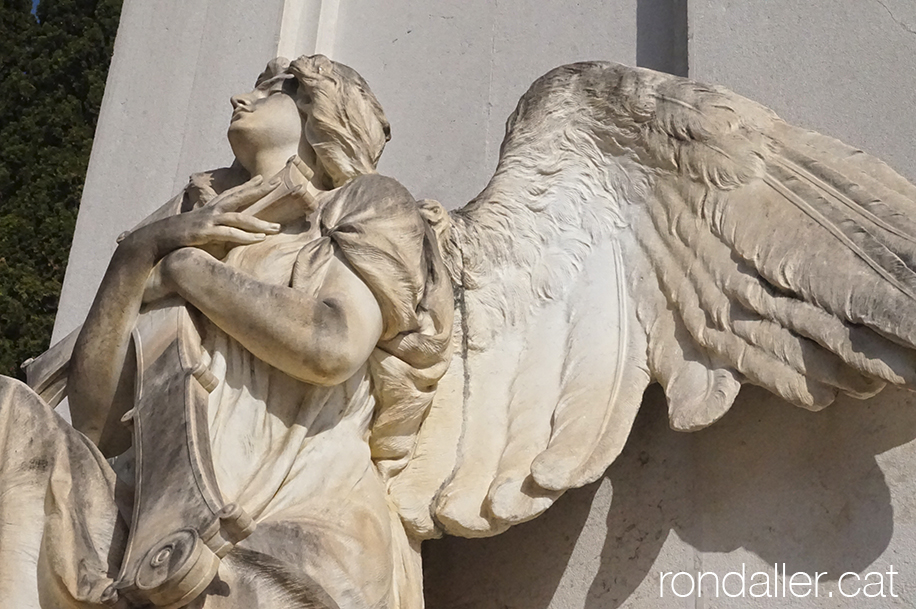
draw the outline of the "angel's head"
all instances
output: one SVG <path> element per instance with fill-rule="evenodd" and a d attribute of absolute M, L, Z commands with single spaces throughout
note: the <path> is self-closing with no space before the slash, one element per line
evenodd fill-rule
<path fill-rule="evenodd" d="M 258 78 L 254 89 L 248 93 L 231 97 L 233 112 L 228 133 L 229 142 L 238 160 L 252 175 L 259 174 L 265 162 L 297 154 L 310 165 L 327 187 L 336 187 L 359 175 L 374 172 L 385 145 L 390 138 L 390 128 L 381 106 L 363 78 L 348 66 L 332 61 L 322 55 L 301 57 L 291 63 L 283 57 L 272 60 Z"/>

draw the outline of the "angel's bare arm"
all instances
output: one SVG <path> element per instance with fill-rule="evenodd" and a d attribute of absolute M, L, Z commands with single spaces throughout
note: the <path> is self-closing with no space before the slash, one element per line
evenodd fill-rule
<path fill-rule="evenodd" d="M 274 186 L 257 180 L 228 192 L 211 206 L 157 221 L 136 230 L 121 242 L 114 254 L 74 347 L 68 389 L 73 425 L 109 454 L 119 447 L 106 447 L 103 438 L 116 422 L 111 417 L 119 388 L 125 385 L 123 376 L 130 338 L 141 304 L 147 280 L 158 261 L 171 252 L 182 247 L 221 243 L 253 243 L 263 239 L 265 233 L 277 232 L 278 228 L 270 223 L 237 213 L 235 210 L 261 197 Z"/>
<path fill-rule="evenodd" d="M 374 295 L 342 259 L 332 258 L 324 273 L 311 278 L 308 285 L 293 287 L 266 284 L 217 260 L 195 247 L 175 251 L 163 261 L 163 276 L 178 294 L 260 359 L 296 378 L 313 384 L 332 385 L 347 379 L 368 359 L 382 332 L 382 314 Z"/>

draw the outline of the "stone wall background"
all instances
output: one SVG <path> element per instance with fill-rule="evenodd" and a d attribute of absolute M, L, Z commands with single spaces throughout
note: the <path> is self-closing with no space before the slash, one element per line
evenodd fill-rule
<path fill-rule="evenodd" d="M 359 70 L 368 80 L 387 111 L 394 133 L 380 170 L 401 180 L 418 198 L 431 196 L 454 208 L 476 195 L 494 169 L 504 121 L 530 82 L 553 66 L 577 60 L 605 59 L 655 68 L 721 84 L 770 106 L 785 119 L 828 133 L 880 156 L 915 180 L 916 5 L 909 0 L 708 0 L 468 1 L 266 0 L 259 2 L 126 0 L 55 332 L 59 339 L 83 319 L 118 235 L 171 196 L 192 172 L 230 162 L 231 156 L 223 138 L 231 93 L 248 88 L 264 63 L 280 50 L 289 55 L 320 51 Z M 890 390 L 867 402 L 844 400 L 821 414 L 804 413 L 755 388 L 743 391 L 733 411 L 713 427 L 692 435 L 667 429 L 663 395 L 651 387 L 626 449 L 600 482 L 567 494 L 545 516 L 490 540 L 443 539 L 425 544 L 427 603 L 433 609 L 575 609 L 699 607 L 909 607 L 916 604 L 916 413 L 911 395 Z M 828 572 L 821 599 L 739 599 L 659 596 L 660 571 L 772 570 L 773 563 L 785 563 L 787 571 Z M 896 568 L 895 598 L 841 599 L 834 582 L 844 572 L 885 571 Z"/>

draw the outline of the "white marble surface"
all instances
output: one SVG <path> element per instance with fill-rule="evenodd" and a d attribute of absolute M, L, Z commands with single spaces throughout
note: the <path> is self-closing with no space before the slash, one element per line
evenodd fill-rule
<path fill-rule="evenodd" d="M 570 493 L 543 517 L 490 540 L 436 540 L 425 547 L 428 605 L 445 608 L 585 609 L 713 606 L 906 607 L 916 602 L 915 518 L 916 423 L 910 394 L 888 391 L 865 403 L 848 400 L 819 415 L 799 411 L 759 390 L 744 389 L 734 410 L 715 426 L 692 436 L 667 430 L 658 389 L 652 390 L 626 450 L 600 483 Z M 318 11 L 335 30 L 322 36 L 320 50 L 360 70 L 388 111 L 394 133 L 380 169 L 399 178 L 419 197 L 437 197 L 453 208 L 479 192 L 493 168 L 505 118 L 531 80 L 552 66 L 579 59 L 657 60 L 636 25 L 646 26 L 652 1 L 528 4 L 517 2 L 437 3 L 435 13 L 419 2 L 372 3 L 346 0 L 316 6 L 292 2 L 259 3 L 258 9 L 218 10 L 201 1 L 162 8 L 144 0 L 128 0 L 116 49 L 56 330 L 57 337 L 82 320 L 118 234 L 180 188 L 189 172 L 226 162 L 219 149 L 233 77 L 243 85 L 290 35 L 318 46 L 315 31 L 301 33 L 282 17 Z M 720 83 L 772 107 L 784 118 L 838 137 L 882 156 L 910 179 L 916 178 L 912 113 L 916 83 L 916 11 L 902 0 L 795 3 L 742 0 L 692 0 L 689 4 L 690 76 Z M 899 572 L 900 598 L 841 601 L 837 598 L 766 601 L 659 598 L 659 571 L 697 570 L 729 571 L 746 562 L 749 570 L 784 561 L 791 571 L 885 571 L 891 563 Z M 237 37 L 209 39 L 203 33 L 232 23 Z M 197 65 L 214 65 L 219 55 L 219 76 Z"/>

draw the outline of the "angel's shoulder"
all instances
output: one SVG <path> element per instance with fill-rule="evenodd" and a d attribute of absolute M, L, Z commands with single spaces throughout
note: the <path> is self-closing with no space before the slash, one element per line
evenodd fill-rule
<path fill-rule="evenodd" d="M 355 177 L 338 190 L 347 197 L 358 198 L 367 204 L 371 205 L 373 200 L 379 200 L 391 198 L 406 202 L 416 202 L 406 187 L 392 177 L 375 173 L 373 174 L 365 174 Z"/>
<path fill-rule="evenodd" d="M 352 221 L 371 222 L 385 218 L 392 219 L 405 216 L 420 216 L 418 204 L 406 187 L 393 178 L 379 174 L 364 174 L 356 177 L 331 193 L 328 201 L 324 206 L 323 216 L 326 222 L 332 219 L 338 220 L 347 218 Z"/>

